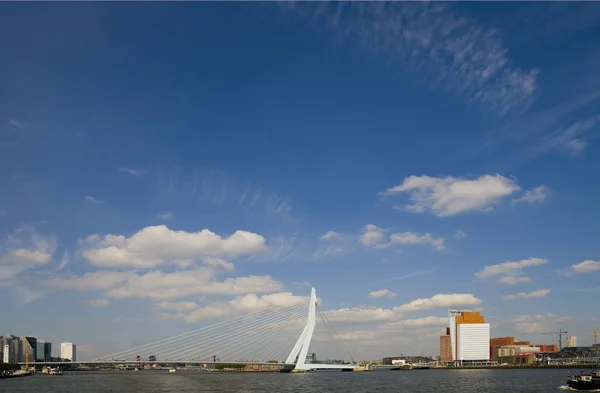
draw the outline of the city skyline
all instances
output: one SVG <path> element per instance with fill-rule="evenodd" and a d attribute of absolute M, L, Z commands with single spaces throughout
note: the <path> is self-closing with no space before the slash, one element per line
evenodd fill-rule
<path fill-rule="evenodd" d="M 449 307 L 483 312 L 494 337 L 512 336 L 540 344 L 549 339 L 541 333 L 567 329 L 580 345 L 589 345 L 600 320 L 584 305 L 599 291 L 600 251 L 597 243 L 600 113 L 600 53 L 595 38 L 600 32 L 600 4 L 534 3 L 283 3 L 0 3 L 0 33 L 14 38 L 0 43 L 6 58 L 0 69 L 0 292 L 4 299 L 1 332 L 77 343 L 77 358 L 88 359 L 188 331 L 274 304 L 292 304 L 316 287 L 322 309 L 354 356 L 369 359 L 406 353 L 438 355 Z M 331 358 L 316 330 L 312 352 Z"/>

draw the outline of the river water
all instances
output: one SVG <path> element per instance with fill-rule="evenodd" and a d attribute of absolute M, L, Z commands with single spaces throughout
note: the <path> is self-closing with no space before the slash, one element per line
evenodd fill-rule
<path fill-rule="evenodd" d="M 342 393 L 357 392 L 366 392 L 463 393 L 504 392 L 519 393 L 564 392 L 565 379 L 569 372 L 576 372 L 580 370 L 550 369 L 540 370 L 430 370 L 408 371 L 353 372 L 318 372 L 302 374 L 256 373 L 227 373 L 192 371 L 178 371 L 174 373 L 155 371 L 78 372 L 56 376 L 37 374 L 32 377 L 9 379 L 0 379 L 0 392 L 80 393 L 181 392 L 266 392 L 270 393 L 289 392 L 307 393 L 336 392 Z"/>

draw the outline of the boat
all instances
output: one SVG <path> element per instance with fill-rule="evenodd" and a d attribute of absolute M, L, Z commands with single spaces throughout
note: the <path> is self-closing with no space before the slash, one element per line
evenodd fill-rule
<path fill-rule="evenodd" d="M 578 374 L 568 376 L 567 380 L 567 384 L 569 388 L 576 390 L 586 391 L 595 390 L 600 390 L 600 368 L 595 370 L 586 372 L 584 371 Z"/>
<path fill-rule="evenodd" d="M 170 367 L 169 372 L 172 373 L 176 372 L 176 369 L 175 368 L 171 368 Z"/>
<path fill-rule="evenodd" d="M 371 371 L 390 371 L 407 370 L 411 370 L 412 368 L 410 364 L 398 364 L 394 365 L 371 365 Z"/>

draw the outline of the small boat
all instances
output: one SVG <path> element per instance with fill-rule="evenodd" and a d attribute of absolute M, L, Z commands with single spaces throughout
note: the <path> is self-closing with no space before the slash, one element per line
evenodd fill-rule
<path fill-rule="evenodd" d="M 172 373 L 176 372 L 176 369 L 175 368 L 171 368 L 170 367 L 169 372 Z"/>
<path fill-rule="evenodd" d="M 572 389 L 584 391 L 596 390 L 600 390 L 600 368 L 590 372 L 586 372 L 582 371 L 580 374 L 570 375 L 567 379 L 567 385 Z"/>

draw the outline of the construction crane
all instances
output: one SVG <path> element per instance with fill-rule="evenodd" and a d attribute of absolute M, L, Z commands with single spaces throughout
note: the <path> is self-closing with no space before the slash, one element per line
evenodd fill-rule
<path fill-rule="evenodd" d="M 554 332 L 542 333 L 543 334 L 558 334 L 559 336 L 558 343 L 559 341 L 559 351 L 562 350 L 562 335 L 568 333 L 568 331 L 562 331 L 560 328 L 558 332 Z"/>
<path fill-rule="evenodd" d="M 592 329 L 593 333 L 593 344 L 596 345 L 597 345 L 598 328 L 594 328 Z M 590 332 L 590 330 L 583 330 L 583 332 Z"/>

